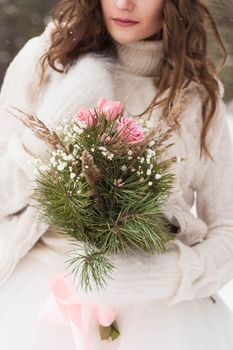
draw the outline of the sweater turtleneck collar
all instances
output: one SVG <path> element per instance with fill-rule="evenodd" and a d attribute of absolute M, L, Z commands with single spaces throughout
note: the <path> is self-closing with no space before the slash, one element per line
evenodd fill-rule
<path fill-rule="evenodd" d="M 140 40 L 142 41 L 131 42 L 133 43 L 122 44 L 116 43 L 117 53 L 118 57 L 118 61 L 121 67 L 126 71 L 132 74 L 141 76 L 154 77 L 159 75 L 158 68 L 160 60 L 163 56 L 163 40 Z"/>

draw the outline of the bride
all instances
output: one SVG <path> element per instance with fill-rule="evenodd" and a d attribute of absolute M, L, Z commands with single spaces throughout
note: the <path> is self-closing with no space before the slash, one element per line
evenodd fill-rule
<path fill-rule="evenodd" d="M 100 340 L 97 319 L 92 318 L 87 326 L 89 330 L 88 339 L 93 349 L 143 350 L 147 348 L 161 350 L 231 350 L 233 346 L 233 314 L 217 292 L 233 278 L 233 147 L 226 119 L 226 109 L 222 99 L 224 90 L 213 61 L 207 54 L 207 24 L 210 23 L 220 47 L 224 48 L 213 19 L 207 7 L 200 0 L 99 0 L 62 0 L 53 8 L 52 19 L 42 34 L 29 40 L 13 60 L 7 69 L 0 96 L 0 345 L 3 350 L 49 350 L 76 349 L 69 317 L 65 325 L 57 313 L 48 324 L 41 315 L 50 294 L 49 283 L 50 276 L 56 273 L 63 274 L 65 267 L 66 253 L 70 247 L 66 238 L 40 220 L 31 197 L 31 185 L 34 173 L 34 159 L 48 157 L 48 148 L 34 134 L 10 114 L 10 107 L 14 106 L 28 113 L 35 114 L 49 127 L 54 127 L 61 119 L 69 119 L 83 106 L 94 107 L 103 96 L 124 102 L 127 96 L 127 111 L 136 118 L 146 118 L 150 127 L 155 124 L 174 100 L 177 90 L 185 85 L 187 96 L 185 107 L 178 120 L 163 120 L 168 123 L 178 123 L 180 132 L 174 132 L 171 154 L 183 157 L 185 161 L 177 164 L 178 179 L 172 195 L 168 198 L 164 215 L 178 229 L 177 238 L 167 243 L 167 252 L 161 255 L 114 256 L 116 269 L 107 288 L 100 293 L 95 290 L 85 298 L 103 309 L 114 308 L 121 336 L 114 340 Z M 196 216 L 190 212 L 196 195 Z M 85 348 L 76 338 L 77 350 Z M 83 335 L 81 326 L 78 332 Z"/>

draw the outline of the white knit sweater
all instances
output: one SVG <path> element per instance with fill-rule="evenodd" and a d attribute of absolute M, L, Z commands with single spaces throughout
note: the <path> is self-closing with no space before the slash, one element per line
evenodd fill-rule
<path fill-rule="evenodd" d="M 71 118 L 81 106 L 94 107 L 101 97 L 120 99 L 123 103 L 128 96 L 127 109 L 129 113 L 140 114 L 151 101 L 156 91 L 152 77 L 155 73 L 159 58 L 162 54 L 162 42 L 143 41 L 125 45 L 117 45 L 119 56 L 119 63 L 105 57 L 92 54 L 88 54 L 70 68 L 64 75 L 48 69 L 49 83 L 38 93 L 37 86 L 39 74 L 38 58 L 48 48 L 53 24 L 50 23 L 42 35 L 29 40 L 10 65 L 6 73 L 0 96 L 0 120 L 2 127 L 0 131 L 0 281 L 4 289 L 4 282 L 11 274 L 18 262 L 47 230 L 47 225 L 39 222 L 30 198 L 30 184 L 33 178 L 32 160 L 37 156 L 46 157 L 47 148 L 6 111 L 10 105 L 16 106 L 27 112 L 34 113 L 50 127 L 63 118 Z M 233 278 L 233 146 L 226 119 L 226 108 L 222 100 L 223 88 L 220 82 L 221 90 L 220 104 L 216 121 L 208 133 L 209 148 L 216 162 L 199 160 L 199 137 L 202 123 L 201 114 L 201 99 L 194 85 L 190 86 L 189 103 L 182 117 L 181 132 L 173 135 L 174 146 L 170 150 L 170 155 L 178 155 L 186 159 L 176 165 L 177 179 L 173 193 L 166 202 L 165 216 L 175 224 L 179 224 L 180 228 L 177 239 L 166 244 L 167 250 L 166 254 L 147 254 L 126 256 L 119 255 L 112 257 L 116 268 L 113 273 L 113 279 L 109 280 L 108 287 L 99 293 L 95 291 L 87 296 L 101 302 L 121 304 L 146 300 L 160 300 L 169 305 L 182 301 L 211 296 Z M 196 193 L 197 218 L 190 212 Z M 152 125 L 159 117 L 159 110 L 154 109 L 151 119 Z"/>

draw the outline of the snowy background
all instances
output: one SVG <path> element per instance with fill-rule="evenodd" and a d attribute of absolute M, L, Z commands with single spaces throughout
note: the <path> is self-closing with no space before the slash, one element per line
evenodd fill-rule
<path fill-rule="evenodd" d="M 41 33 L 49 18 L 49 10 L 58 1 L 54 0 L 39 1 L 37 0 L 0 0 L 0 87 L 7 67 L 12 59 L 28 39 Z M 233 0 L 204 0 L 203 2 L 210 6 L 211 12 L 216 21 L 222 38 L 229 54 L 227 61 L 220 75 L 225 87 L 225 91 L 224 100 L 228 108 L 228 119 L 233 139 L 233 38 Z M 218 292 L 233 311 L 233 280 Z M 216 41 L 214 38 L 209 40 L 211 44 L 209 50 L 217 62 L 221 57 L 216 45 Z"/>

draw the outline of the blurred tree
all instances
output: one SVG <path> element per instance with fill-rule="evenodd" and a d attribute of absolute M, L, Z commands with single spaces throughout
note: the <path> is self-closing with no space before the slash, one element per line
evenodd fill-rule
<path fill-rule="evenodd" d="M 222 39 L 227 49 L 228 53 L 228 58 L 225 64 L 224 68 L 220 74 L 220 77 L 224 84 L 225 88 L 225 93 L 224 97 L 225 101 L 233 100 L 233 34 L 233 0 L 206 0 L 203 2 L 209 5 L 212 14 L 217 24 Z M 216 46 L 216 41 L 212 34 L 210 34 L 210 41 L 209 39 L 210 46 L 209 50 L 210 52 L 216 60 L 220 59 L 219 51 Z"/>
<path fill-rule="evenodd" d="M 6 69 L 12 59 L 28 39 L 41 33 L 47 23 L 50 9 L 59 1 L 57 0 L 48 0 L 44 1 L 32 0 L 0 0 L 0 85 Z M 225 86 L 225 101 L 233 100 L 233 41 L 232 37 L 233 29 L 233 0 L 202 0 L 209 6 L 214 18 L 216 21 L 222 38 L 228 50 L 229 56 L 224 68 L 220 75 L 221 78 Z M 220 57 L 214 38 L 210 32 L 210 45 L 209 50 L 217 61 Z"/>
<path fill-rule="evenodd" d="M 48 20 L 49 11 L 58 0 L 48 0 L 44 1 L 32 0 L 0 0 L 0 83 L 1 83 L 7 67 L 12 59 L 17 53 L 28 39 L 40 34 L 43 30 Z"/>

